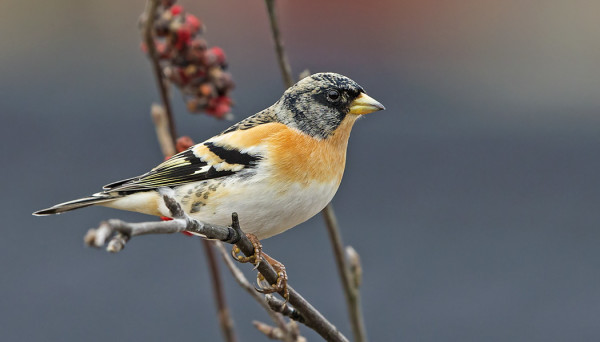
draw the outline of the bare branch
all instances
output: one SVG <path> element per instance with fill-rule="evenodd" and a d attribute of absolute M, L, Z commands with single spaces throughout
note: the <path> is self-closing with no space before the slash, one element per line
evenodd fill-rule
<path fill-rule="evenodd" d="M 161 99 L 168 118 L 170 134 L 172 139 L 177 137 L 171 106 L 167 85 L 159 62 L 153 34 L 154 23 L 160 0 L 149 0 L 144 16 L 145 20 L 144 31 L 144 41 L 147 48 L 151 63 L 153 72 L 157 83 Z M 173 139 L 173 146 L 175 143 Z"/>
<path fill-rule="evenodd" d="M 232 319 L 227 306 L 224 290 L 213 247 L 218 241 L 202 239 L 202 241 L 212 277 L 211 277 L 213 289 L 215 293 L 215 302 L 217 309 L 219 322 L 222 331 L 224 335 L 225 341 L 232 342 L 236 342 L 237 338 L 235 333 L 233 319 Z"/>
<path fill-rule="evenodd" d="M 276 340 L 284 340 L 285 336 L 284 332 L 278 327 L 274 327 L 264 323 L 257 321 L 253 321 L 253 325 L 261 332 L 266 336 L 271 339 Z M 306 342 L 306 338 L 299 335 L 298 327 L 294 321 L 290 321 L 290 322 L 286 329 L 292 329 L 297 330 L 298 334 L 293 337 L 292 342 Z"/>
<path fill-rule="evenodd" d="M 344 253 L 343 245 L 336 217 L 330 202 L 322 211 L 325 220 L 337 266 L 337 267 L 344 291 L 348 307 L 348 311 L 354 338 L 356 342 L 363 342 L 367 341 L 367 337 L 364 324 L 360 301 L 360 293 L 357 284 L 357 278 L 351 275 L 351 270 L 346 260 Z M 355 256 L 355 262 L 358 255 L 353 249 Z"/>
<path fill-rule="evenodd" d="M 327 341 L 347 341 L 346 337 L 305 299 L 288 284 L 287 288 L 289 292 L 289 301 L 301 314 L 305 319 L 304 324 L 314 330 Z M 264 261 L 259 263 L 257 269 L 271 285 L 277 282 L 278 275 L 269 263 Z M 253 255 L 254 251 L 254 247 L 247 237 L 243 235 L 242 239 L 236 243 L 244 255 L 249 256 Z"/>
<path fill-rule="evenodd" d="M 171 212 L 174 220 L 166 221 L 157 221 L 137 223 L 130 223 L 115 219 L 102 222 L 97 229 L 90 229 L 84 239 L 85 243 L 94 247 L 101 247 L 106 244 L 110 245 L 114 239 L 122 240 L 115 243 L 124 245 L 127 241 L 136 236 L 150 234 L 169 234 L 186 231 L 202 235 L 210 239 L 215 239 L 230 243 L 239 241 L 243 233 L 230 227 L 212 225 L 192 219 L 184 213 L 179 204 L 173 198 L 168 195 L 163 195 L 163 199 L 167 207 Z M 117 253 L 121 249 L 112 251 Z"/>
<path fill-rule="evenodd" d="M 280 35 L 279 26 L 277 16 L 275 10 L 275 0 L 265 0 L 266 5 L 269 16 L 270 23 L 272 35 L 274 42 L 277 55 L 278 62 L 284 82 L 286 88 L 291 87 L 295 83 L 292 74 L 290 65 L 284 50 L 283 42 Z"/>
<path fill-rule="evenodd" d="M 159 143 L 162 152 L 165 157 L 174 155 L 177 151 L 176 150 L 175 140 L 170 131 L 170 126 L 169 119 L 167 113 L 162 105 L 157 104 L 153 104 L 151 108 L 151 114 L 157 136 Z"/>
<path fill-rule="evenodd" d="M 288 326 L 289 330 L 291 331 L 294 338 L 297 342 L 306 342 L 306 339 L 300 335 L 300 330 L 298 325 L 297 322 L 292 320 L 293 321 L 289 321 Z"/>

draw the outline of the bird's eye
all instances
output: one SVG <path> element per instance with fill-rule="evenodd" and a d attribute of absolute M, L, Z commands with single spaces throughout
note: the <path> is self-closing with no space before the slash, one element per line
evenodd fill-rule
<path fill-rule="evenodd" d="M 327 92 L 327 99 L 332 102 L 337 102 L 340 98 L 340 94 L 338 90 L 334 89 L 329 89 Z"/>

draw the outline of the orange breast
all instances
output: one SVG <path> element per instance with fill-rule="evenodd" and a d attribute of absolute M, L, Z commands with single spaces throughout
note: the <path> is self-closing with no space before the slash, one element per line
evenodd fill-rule
<path fill-rule="evenodd" d="M 347 144 L 351 128 L 355 120 L 347 118 L 333 134 L 326 139 L 318 140 L 296 130 L 287 127 L 276 133 L 270 138 L 269 151 L 269 160 L 275 165 L 273 180 L 277 182 L 293 182 L 307 185 L 312 182 L 331 183 L 338 185 L 341 181 L 345 165 Z"/>

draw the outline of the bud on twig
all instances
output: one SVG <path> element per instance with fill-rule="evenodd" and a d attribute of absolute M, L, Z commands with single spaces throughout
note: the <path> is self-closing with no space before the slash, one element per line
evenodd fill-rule
<path fill-rule="evenodd" d="M 359 254 L 356 251 L 352 246 L 347 246 L 345 250 L 349 263 L 350 271 L 353 278 L 353 283 L 355 288 L 358 289 L 362 282 L 362 268 Z"/>

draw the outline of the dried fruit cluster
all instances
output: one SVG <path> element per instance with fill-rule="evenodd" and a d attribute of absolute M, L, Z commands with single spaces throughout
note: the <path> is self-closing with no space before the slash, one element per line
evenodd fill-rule
<path fill-rule="evenodd" d="M 225 53 L 220 47 L 215 46 L 209 48 L 206 41 L 200 36 L 205 28 L 201 21 L 195 16 L 185 12 L 182 6 L 174 4 L 176 0 L 162 0 L 157 12 L 154 22 L 155 44 L 165 77 L 180 88 L 186 99 L 187 107 L 190 112 L 204 112 L 218 118 L 225 118 L 229 116 L 232 103 L 229 93 L 235 87 L 230 73 L 226 71 L 227 65 Z M 142 49 L 147 52 L 146 46 L 142 43 Z"/>

